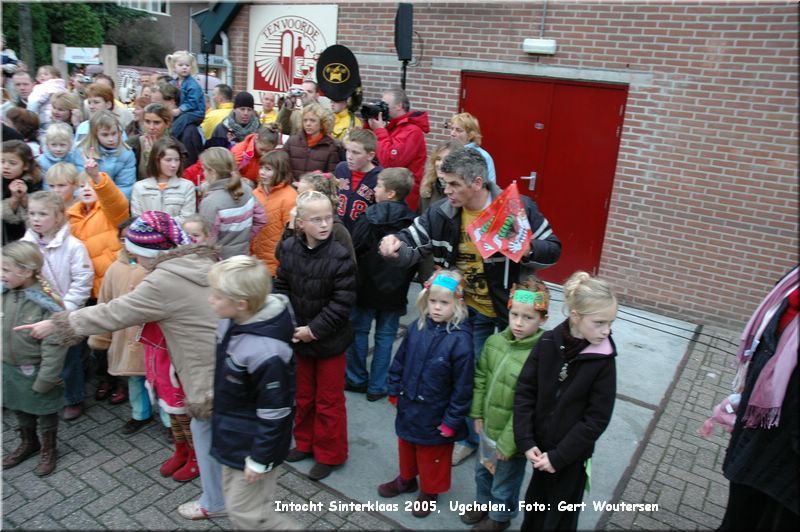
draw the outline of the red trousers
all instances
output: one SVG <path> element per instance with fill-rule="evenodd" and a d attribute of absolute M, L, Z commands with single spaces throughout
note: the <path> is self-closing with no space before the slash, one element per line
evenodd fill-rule
<path fill-rule="evenodd" d="M 344 388 L 345 378 L 346 357 L 344 353 L 330 358 L 320 359 L 297 356 L 296 401 L 296 411 L 294 433 L 296 447 L 300 452 L 313 453 L 316 462 L 329 465 L 339 465 L 346 461 L 348 455 L 347 422 Z"/>
<path fill-rule="evenodd" d="M 425 445 L 415 444 L 399 438 L 398 439 L 400 477 L 405 480 L 410 480 L 419 475 L 421 491 L 430 494 L 446 493 L 450 488 L 451 484 L 451 476 L 453 443 L 437 445 Z"/>

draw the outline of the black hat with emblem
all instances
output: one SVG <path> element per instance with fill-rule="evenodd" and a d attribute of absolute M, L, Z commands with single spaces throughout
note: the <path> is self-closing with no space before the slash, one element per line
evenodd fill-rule
<path fill-rule="evenodd" d="M 326 48 L 321 54 L 317 62 L 316 71 L 317 82 L 323 94 L 333 101 L 343 101 L 349 99 L 355 92 L 361 93 L 361 82 L 357 60 L 352 52 L 343 45 L 336 44 Z"/>

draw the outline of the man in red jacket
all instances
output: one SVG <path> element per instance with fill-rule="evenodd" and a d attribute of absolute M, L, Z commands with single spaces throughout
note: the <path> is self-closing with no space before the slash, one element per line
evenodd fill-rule
<path fill-rule="evenodd" d="M 423 176 L 427 153 L 426 143 L 424 134 L 430 132 L 428 116 L 426 112 L 410 111 L 410 104 L 407 94 L 400 88 L 385 91 L 382 96 L 382 100 L 388 105 L 389 120 L 387 124 L 383 115 L 369 120 L 369 126 L 376 134 L 378 141 L 377 157 L 383 168 L 401 167 L 409 169 L 414 175 L 414 185 L 412 191 L 405 199 L 411 211 L 417 211 L 420 184 Z"/>

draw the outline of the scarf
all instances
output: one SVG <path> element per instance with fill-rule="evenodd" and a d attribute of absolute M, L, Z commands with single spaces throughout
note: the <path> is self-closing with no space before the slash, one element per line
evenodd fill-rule
<path fill-rule="evenodd" d="M 232 110 L 228 117 L 224 120 L 226 128 L 233 132 L 235 138 L 235 142 L 241 142 L 249 135 L 257 132 L 261 124 L 255 113 L 254 112 L 249 121 L 246 125 L 242 125 L 237 122 L 233 111 Z"/>
<path fill-rule="evenodd" d="M 775 352 L 762 369 L 755 382 L 746 411 L 743 417 L 743 423 L 746 428 L 763 428 L 768 429 L 779 425 L 780 413 L 790 378 L 797 364 L 798 334 L 799 316 L 795 315 L 780 335 Z M 747 370 L 760 341 L 764 331 L 791 292 L 797 289 L 800 278 L 800 268 L 796 267 L 783 278 L 770 292 L 756 310 L 742 333 L 740 346 L 737 355 L 740 364 L 734 384 L 738 392 L 742 389 Z"/>

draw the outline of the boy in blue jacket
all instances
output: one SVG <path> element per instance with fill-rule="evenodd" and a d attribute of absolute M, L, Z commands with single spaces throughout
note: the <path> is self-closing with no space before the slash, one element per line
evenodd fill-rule
<path fill-rule="evenodd" d="M 298 529 L 298 524 L 286 514 L 275 512 L 273 503 L 278 473 L 277 468 L 286 457 L 290 447 L 294 414 L 295 370 L 291 340 L 295 325 L 287 296 L 270 294 L 272 277 L 262 262 L 253 257 L 239 255 L 216 264 L 209 270 L 209 283 L 212 289 L 208 302 L 221 320 L 218 326 L 211 455 L 222 464 L 223 493 L 228 514 L 235 527 L 243 530 Z"/>

